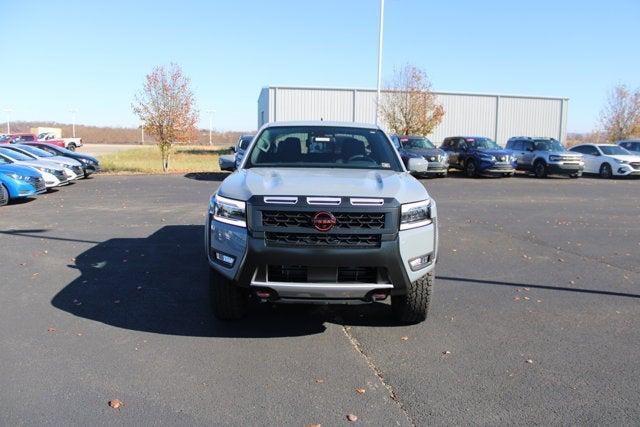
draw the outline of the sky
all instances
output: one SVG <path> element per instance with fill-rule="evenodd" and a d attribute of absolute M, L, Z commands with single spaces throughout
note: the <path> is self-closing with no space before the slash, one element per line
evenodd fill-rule
<path fill-rule="evenodd" d="M 12 109 L 11 120 L 27 120 L 71 122 L 70 109 L 78 109 L 77 122 L 90 125 L 133 126 L 140 124 L 131 110 L 132 98 L 141 88 L 145 75 L 158 65 L 176 62 L 190 78 L 201 114 L 200 127 L 208 127 L 207 109 L 215 109 L 214 128 L 221 130 L 253 130 L 257 124 L 257 100 L 261 87 L 272 85 L 367 87 L 376 86 L 379 0 L 331 0 L 89 1 L 54 1 L 0 0 L 0 110 Z M 476 1 L 386 0 L 383 60 L 383 78 L 389 78 L 394 69 L 410 62 L 427 71 L 435 90 L 569 97 L 568 132 L 592 131 L 609 90 L 618 83 L 640 88 L 640 0 L 543 0 L 529 1 L 495 0 Z"/>

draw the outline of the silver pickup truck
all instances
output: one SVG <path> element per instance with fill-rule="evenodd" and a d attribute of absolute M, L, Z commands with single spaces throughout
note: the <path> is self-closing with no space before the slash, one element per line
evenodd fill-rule
<path fill-rule="evenodd" d="M 426 318 L 433 284 L 433 271 L 437 257 L 438 237 L 436 204 L 420 182 L 409 174 L 387 134 L 375 125 L 319 122 L 277 122 L 263 126 L 248 148 L 239 169 L 224 180 L 211 198 L 207 213 L 205 243 L 210 269 L 211 308 L 219 319 L 237 319 L 245 316 L 250 298 L 265 302 L 334 303 L 369 303 L 391 298 L 392 312 L 400 322 L 417 322 Z M 414 171 L 428 165 L 420 159 L 410 159 Z"/>

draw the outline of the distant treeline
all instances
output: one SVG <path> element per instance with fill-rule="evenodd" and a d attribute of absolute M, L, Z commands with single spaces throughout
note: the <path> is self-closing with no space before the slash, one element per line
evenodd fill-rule
<path fill-rule="evenodd" d="M 89 126 L 76 124 L 76 137 L 81 137 L 84 143 L 138 144 L 141 143 L 141 128 L 110 127 Z M 12 133 L 30 132 L 31 128 L 40 127 L 48 127 L 61 128 L 63 137 L 72 137 L 72 125 L 54 122 L 35 122 L 19 121 L 17 122 L 11 122 L 11 129 Z M 213 144 L 225 146 L 234 144 L 240 135 L 253 133 L 249 131 L 244 132 L 238 131 L 218 132 L 214 131 L 212 135 Z M 190 143 L 206 145 L 209 141 L 209 130 L 200 130 L 197 141 L 193 141 Z M 153 138 L 145 134 L 145 144 L 149 144 L 154 143 Z M 6 131 L 4 126 L 0 128 L 0 134 Z"/>

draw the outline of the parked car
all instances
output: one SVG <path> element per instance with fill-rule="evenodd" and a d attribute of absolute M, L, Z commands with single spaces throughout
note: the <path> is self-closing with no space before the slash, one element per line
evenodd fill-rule
<path fill-rule="evenodd" d="M 640 175 L 640 157 L 615 144 L 583 144 L 571 147 L 570 151 L 581 153 L 584 157 L 585 166 L 584 173 L 597 174 L 603 178 L 611 178 L 615 176 L 636 176 Z"/>
<path fill-rule="evenodd" d="M 17 151 L 11 150 L 3 146 L 0 146 L 0 158 L 4 159 L 7 163 L 31 167 L 37 169 L 42 175 L 45 180 L 46 189 L 65 185 L 69 183 L 69 175 L 64 171 L 71 171 L 62 167 L 55 163 L 48 162 L 44 160 L 36 160 Z"/>
<path fill-rule="evenodd" d="M 616 144 L 625 149 L 633 154 L 640 155 L 640 140 L 621 140 L 623 141 L 618 141 Z"/>
<path fill-rule="evenodd" d="M 255 135 L 243 135 L 239 137 L 239 138 L 233 150 L 235 154 L 235 168 L 239 168 L 247 148 L 253 139 Z"/>
<path fill-rule="evenodd" d="M 81 163 L 85 178 L 92 174 L 100 171 L 100 165 L 98 159 L 92 156 L 72 151 L 52 144 L 41 142 L 32 142 L 25 145 L 34 146 L 55 156 L 70 158 Z"/>
<path fill-rule="evenodd" d="M 4 148 L 13 150 L 37 160 L 41 160 L 54 163 L 69 170 L 67 172 L 70 182 L 84 177 L 84 174 L 81 163 L 76 160 L 61 156 L 55 156 L 41 149 L 25 144 L 13 144 Z"/>
<path fill-rule="evenodd" d="M 0 144 L 6 144 L 10 143 L 11 137 L 11 135 L 7 134 L 1 134 L 0 137 Z"/>
<path fill-rule="evenodd" d="M 318 121 L 314 122 L 276 122 L 264 125 L 248 148 L 239 169 L 224 180 L 210 200 L 205 238 L 210 272 L 210 288 L 213 313 L 221 319 L 236 319 L 245 315 L 250 295 L 261 301 L 309 303 L 369 303 L 391 297 L 392 311 L 399 321 L 416 323 L 427 316 L 437 252 L 436 205 L 422 184 L 408 173 L 388 137 L 378 126 Z"/>
<path fill-rule="evenodd" d="M 468 177 L 474 177 L 479 175 L 502 176 L 506 177 L 515 175 L 516 160 L 511 151 L 504 149 L 491 139 L 486 137 L 462 137 L 458 136 L 445 138 L 440 148 L 448 154 L 450 167 L 464 171 Z"/>
<path fill-rule="evenodd" d="M 76 148 L 83 146 L 82 138 L 58 138 L 52 133 L 48 132 L 44 132 L 37 135 L 37 140 L 41 142 L 46 142 L 63 147 L 71 151 L 75 151 Z"/>
<path fill-rule="evenodd" d="M 549 175 L 565 175 L 575 178 L 580 177 L 584 169 L 584 160 L 580 154 L 569 152 L 558 140 L 551 138 L 512 137 L 507 141 L 506 148 L 512 152 L 516 159 L 516 169 L 534 173 L 537 178 L 543 178 Z"/>
<path fill-rule="evenodd" d="M 447 153 L 443 150 L 436 147 L 428 138 L 420 136 L 404 136 L 392 135 L 391 138 L 394 145 L 398 151 L 406 167 L 410 158 L 424 158 L 428 163 L 428 168 L 425 175 L 434 175 L 444 177 L 447 175 L 449 167 L 449 161 Z"/>
<path fill-rule="evenodd" d="M 0 158 L 0 205 L 8 203 L 9 200 L 35 196 L 46 191 L 45 181 L 41 174 L 36 170 L 30 167 L 13 164 L 1 157 Z"/>

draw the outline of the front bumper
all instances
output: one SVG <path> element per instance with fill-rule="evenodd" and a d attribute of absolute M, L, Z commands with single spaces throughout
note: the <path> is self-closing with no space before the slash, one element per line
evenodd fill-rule
<path fill-rule="evenodd" d="M 547 173 L 557 175 L 566 175 L 581 174 L 584 169 L 584 164 L 576 163 L 557 163 L 549 162 L 547 165 Z"/>
<path fill-rule="evenodd" d="M 482 161 L 479 166 L 478 171 L 481 174 L 490 175 L 513 174 L 515 173 L 515 168 L 514 164 L 510 163 L 500 163 L 496 162 Z"/>
<path fill-rule="evenodd" d="M 437 222 L 433 205 L 433 222 L 426 226 L 397 232 L 381 241 L 379 247 L 366 248 L 290 246 L 272 246 L 267 243 L 262 233 L 208 219 L 205 238 L 208 259 L 210 266 L 238 285 L 253 290 L 269 290 L 276 300 L 314 302 L 370 302 L 374 291 L 392 295 L 405 295 L 408 284 L 422 277 L 433 270 L 437 256 Z M 378 273 L 375 280 L 362 282 L 358 281 L 338 282 L 321 275 L 322 280 L 316 280 L 310 276 L 304 281 L 269 280 L 268 266 L 283 266 L 303 266 L 310 270 L 319 270 L 325 272 L 333 268 L 375 268 Z M 420 270 L 412 271 L 408 261 L 428 255 L 428 262 Z M 225 265 L 217 260 L 216 253 L 234 258 L 233 265 Z"/>
<path fill-rule="evenodd" d="M 613 168 L 614 170 L 614 174 L 620 176 L 640 176 L 640 169 L 637 169 L 627 164 L 618 164 L 617 166 Z"/>
<path fill-rule="evenodd" d="M 437 162 L 431 162 L 431 160 L 428 164 L 428 168 L 427 169 L 426 174 L 438 174 L 447 173 L 449 168 L 449 164 L 445 163 Z"/>

